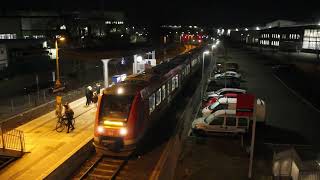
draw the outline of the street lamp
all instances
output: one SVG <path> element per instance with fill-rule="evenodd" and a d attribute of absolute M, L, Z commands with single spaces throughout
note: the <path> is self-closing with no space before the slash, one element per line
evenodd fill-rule
<path fill-rule="evenodd" d="M 59 60 L 58 49 L 59 51 L 58 45 L 58 41 L 62 41 L 61 42 L 65 40 L 65 37 L 61 36 L 56 36 L 55 41 L 56 57 L 56 75 L 57 73 L 56 77 L 57 76 L 55 84 L 56 88 L 60 88 L 61 86 L 60 76 L 59 65 Z"/>
<path fill-rule="evenodd" d="M 209 53 L 209 51 L 207 50 L 203 52 L 202 61 L 202 72 L 201 83 L 202 81 L 201 90 L 201 98 L 203 98 L 203 92 L 204 78 L 203 79 L 204 75 L 204 61 L 205 55 L 208 55 Z"/>

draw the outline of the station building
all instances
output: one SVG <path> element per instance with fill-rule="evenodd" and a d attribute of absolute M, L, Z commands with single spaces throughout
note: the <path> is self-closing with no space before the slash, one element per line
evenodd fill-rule
<path fill-rule="evenodd" d="M 279 20 L 266 24 L 265 27 L 258 29 L 252 28 L 245 30 L 244 29 L 236 31 L 237 30 L 232 30 L 230 34 L 231 40 L 245 44 L 251 45 L 263 48 L 269 48 L 282 51 L 301 51 L 314 53 L 318 53 L 320 50 L 320 25 L 316 24 L 300 24 L 290 21 Z"/>

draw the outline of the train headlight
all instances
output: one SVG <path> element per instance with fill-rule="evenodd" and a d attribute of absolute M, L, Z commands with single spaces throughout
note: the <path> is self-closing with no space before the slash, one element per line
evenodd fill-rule
<path fill-rule="evenodd" d="M 127 128 L 121 128 L 120 131 L 120 135 L 122 136 L 126 136 L 127 134 Z"/>
<path fill-rule="evenodd" d="M 97 132 L 101 134 L 104 133 L 104 127 L 102 126 L 98 126 L 97 128 Z"/>

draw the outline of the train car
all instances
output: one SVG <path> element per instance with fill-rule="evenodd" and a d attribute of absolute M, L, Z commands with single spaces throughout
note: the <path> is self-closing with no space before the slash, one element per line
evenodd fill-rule
<path fill-rule="evenodd" d="M 136 148 L 137 143 L 140 141 L 146 132 L 170 106 L 172 100 L 180 91 L 188 80 L 199 68 L 201 62 L 199 58 L 201 47 L 188 53 L 177 57 L 166 63 L 161 64 L 145 72 L 138 74 L 129 76 L 122 82 L 104 90 L 102 95 L 99 98 L 94 128 L 94 144 L 96 151 L 106 154 L 126 155 Z"/>

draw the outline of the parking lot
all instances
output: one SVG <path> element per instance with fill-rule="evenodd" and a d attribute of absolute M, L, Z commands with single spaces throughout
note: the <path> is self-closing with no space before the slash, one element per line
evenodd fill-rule
<path fill-rule="evenodd" d="M 266 179 L 271 178 L 272 172 L 272 154 L 265 144 L 276 144 L 280 143 L 285 144 L 313 145 L 317 148 L 317 141 L 311 137 L 318 137 L 317 128 L 313 126 L 320 123 L 316 120 L 319 113 L 307 104 L 281 81 L 274 76 L 270 66 L 266 66 L 268 59 L 261 59 L 258 55 L 254 55 L 242 50 L 232 48 L 229 52 L 229 60 L 238 63 L 240 67 L 241 76 L 243 77 L 240 83 L 240 87 L 262 99 L 266 102 L 266 125 L 263 129 L 259 127 L 257 129 L 257 135 L 254 162 L 254 172 L 253 170 L 254 179 Z M 183 152 L 181 155 L 176 172 L 176 179 L 247 179 L 249 163 L 248 145 L 250 139 L 250 135 L 246 135 L 244 139 L 244 147 L 241 146 L 241 139 L 237 136 L 196 136 L 191 133 L 184 145 Z M 221 61 L 219 54 L 216 57 Z"/>

